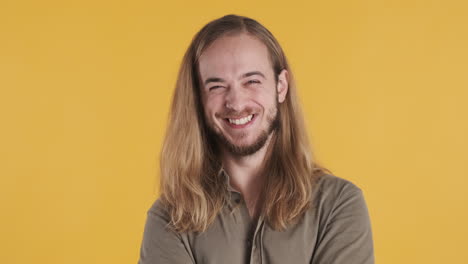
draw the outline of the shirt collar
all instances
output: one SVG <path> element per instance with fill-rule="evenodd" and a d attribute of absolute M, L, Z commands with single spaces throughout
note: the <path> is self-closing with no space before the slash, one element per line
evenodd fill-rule
<path fill-rule="evenodd" d="M 221 167 L 218 173 L 218 174 L 220 177 L 224 177 L 226 186 L 228 191 L 231 192 L 233 192 L 240 193 L 240 192 L 236 190 L 231 186 L 230 181 L 230 177 L 226 171 L 225 171 L 224 167 Z"/>

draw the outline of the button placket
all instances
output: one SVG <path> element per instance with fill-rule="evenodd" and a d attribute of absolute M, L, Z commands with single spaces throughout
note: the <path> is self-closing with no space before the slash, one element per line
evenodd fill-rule
<path fill-rule="evenodd" d="M 251 262 L 249 262 L 253 264 L 256 263 L 262 263 L 262 239 L 264 223 L 263 215 L 262 214 L 258 220 L 253 237 L 250 239 L 252 239 L 251 244 L 252 244 L 251 251 Z"/>
<path fill-rule="evenodd" d="M 229 204 L 231 212 L 234 212 L 234 209 L 238 208 L 242 202 L 242 200 L 241 196 L 238 192 L 234 191 L 231 191 L 230 195 L 230 199 Z"/>

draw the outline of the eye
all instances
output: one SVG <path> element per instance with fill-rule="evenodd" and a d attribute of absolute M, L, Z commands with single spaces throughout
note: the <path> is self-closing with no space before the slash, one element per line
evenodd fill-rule
<path fill-rule="evenodd" d="M 246 83 L 250 85 L 251 84 L 258 84 L 262 83 L 258 80 L 250 80 Z"/>
<path fill-rule="evenodd" d="M 213 86 L 208 89 L 210 91 L 217 89 L 222 88 L 222 86 Z"/>

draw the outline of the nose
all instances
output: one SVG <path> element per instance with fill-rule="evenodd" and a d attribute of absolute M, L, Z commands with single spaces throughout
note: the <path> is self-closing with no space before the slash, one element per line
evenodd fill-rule
<path fill-rule="evenodd" d="M 246 96 L 245 92 L 243 88 L 237 85 L 233 85 L 231 86 L 230 86 L 226 94 L 225 99 L 225 107 L 229 109 L 234 111 L 239 112 L 243 110 L 247 100 L 246 101 Z"/>

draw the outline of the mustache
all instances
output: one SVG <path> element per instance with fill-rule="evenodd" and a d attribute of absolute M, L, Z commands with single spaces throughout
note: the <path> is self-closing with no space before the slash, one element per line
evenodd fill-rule
<path fill-rule="evenodd" d="M 254 109 L 249 107 L 250 108 L 246 108 L 241 111 L 231 110 L 233 109 L 228 109 L 224 111 L 217 113 L 214 115 L 218 118 L 239 118 L 247 116 L 255 113 L 255 111 Z"/>

